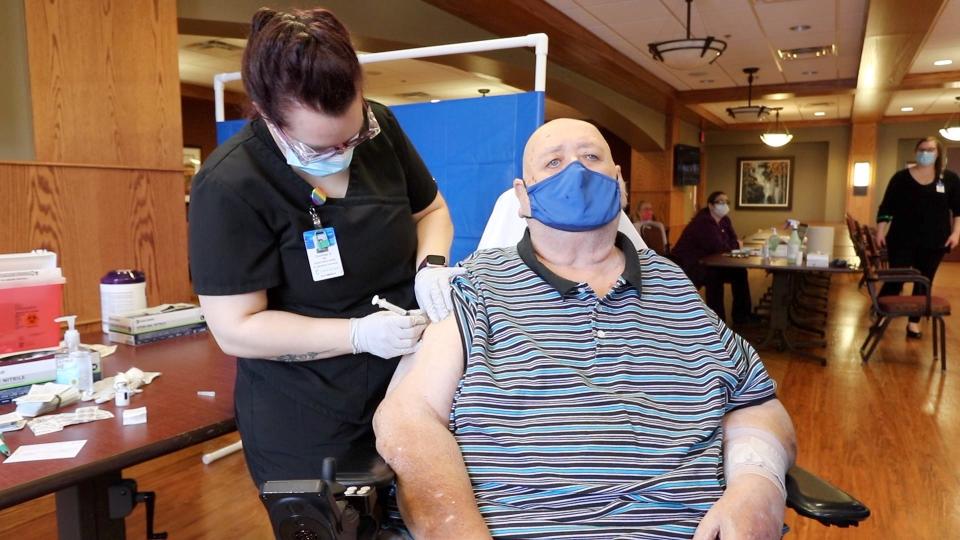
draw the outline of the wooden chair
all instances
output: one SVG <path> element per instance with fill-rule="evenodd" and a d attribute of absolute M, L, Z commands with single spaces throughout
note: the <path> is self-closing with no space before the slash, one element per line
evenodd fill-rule
<path fill-rule="evenodd" d="M 942 370 L 946 370 L 946 346 L 944 317 L 951 314 L 950 302 L 945 298 L 931 295 L 931 281 L 914 268 L 895 268 L 881 267 L 885 262 L 885 258 L 881 256 L 875 242 L 868 239 L 865 243 L 865 254 L 863 267 L 866 286 L 872 301 L 872 311 L 875 319 L 860 350 L 862 360 L 867 363 L 891 321 L 899 317 L 926 317 L 932 320 L 932 341 L 934 362 L 939 358 Z M 922 296 L 890 295 L 880 296 L 880 291 L 883 284 L 889 282 L 921 284 L 926 286 L 926 294 Z M 869 235 L 870 231 L 865 228 L 861 234 Z"/>
<path fill-rule="evenodd" d="M 642 238 L 649 248 L 661 255 L 665 256 L 669 255 L 669 244 L 665 227 L 661 222 L 653 221 L 642 221 L 634 224 Z"/>

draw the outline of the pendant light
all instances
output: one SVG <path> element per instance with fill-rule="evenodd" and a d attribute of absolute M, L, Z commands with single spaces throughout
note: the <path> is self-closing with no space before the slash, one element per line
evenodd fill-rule
<path fill-rule="evenodd" d="M 687 5 L 686 28 L 686 38 L 653 43 L 648 44 L 649 50 L 655 60 L 662 62 L 668 68 L 679 70 L 688 70 L 704 66 L 713 62 L 723 53 L 727 45 L 725 41 L 717 39 L 712 36 L 708 36 L 704 38 L 691 38 L 691 8 L 692 0 L 686 0 Z"/>
<path fill-rule="evenodd" d="M 960 141 L 960 119 L 957 118 L 957 114 L 955 111 L 950 117 L 944 127 L 939 130 L 940 135 L 946 139 L 953 141 Z M 960 96 L 955 97 L 956 102 L 960 107 Z"/>
<path fill-rule="evenodd" d="M 779 113 L 782 108 L 773 108 L 776 114 L 775 120 L 770 128 L 763 134 L 760 137 L 763 143 L 771 147 L 781 147 L 787 144 L 792 140 L 793 136 L 786 127 L 786 126 L 779 121 Z"/>
<path fill-rule="evenodd" d="M 741 119 L 745 117 L 758 120 L 759 121 L 764 119 L 772 109 L 762 105 L 752 105 L 751 101 L 752 97 L 752 85 L 755 75 L 760 69 L 756 67 L 747 67 L 742 70 L 747 75 L 748 85 L 748 100 L 747 105 L 743 106 L 726 108 L 726 113 L 735 120 Z"/>

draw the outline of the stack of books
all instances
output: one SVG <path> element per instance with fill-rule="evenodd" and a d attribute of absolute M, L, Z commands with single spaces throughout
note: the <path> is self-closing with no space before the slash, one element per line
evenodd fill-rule
<path fill-rule="evenodd" d="M 207 326 L 199 305 L 185 303 L 165 304 L 141 310 L 109 316 L 109 338 L 111 342 L 121 343 L 129 345 L 141 345 L 175 337 L 190 335 L 207 331 Z"/>

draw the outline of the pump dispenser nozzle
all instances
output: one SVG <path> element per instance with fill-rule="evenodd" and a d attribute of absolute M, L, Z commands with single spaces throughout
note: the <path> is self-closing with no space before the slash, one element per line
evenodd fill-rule
<path fill-rule="evenodd" d="M 64 334 L 64 344 L 68 351 L 73 352 L 78 351 L 80 346 L 80 337 L 79 332 L 75 329 L 76 315 L 70 315 L 54 319 L 55 322 L 67 322 L 68 328 Z"/>

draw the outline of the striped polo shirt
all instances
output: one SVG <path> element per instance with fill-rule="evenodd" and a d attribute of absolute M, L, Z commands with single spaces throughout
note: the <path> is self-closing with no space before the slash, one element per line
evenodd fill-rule
<path fill-rule="evenodd" d="M 724 489 L 721 422 L 724 415 L 737 407 L 758 404 L 775 397 L 775 387 L 751 345 L 727 328 L 703 303 L 684 273 L 670 261 L 647 249 L 638 252 L 621 233 L 615 243 L 625 254 L 625 269 L 614 287 L 601 299 L 587 286 L 555 275 L 536 258 L 528 232 L 516 247 L 479 251 L 463 263 L 466 273 L 453 281 L 455 310 L 465 349 L 465 372 L 454 397 L 449 424 L 460 447 L 481 512 L 494 538 L 688 538 Z"/>

